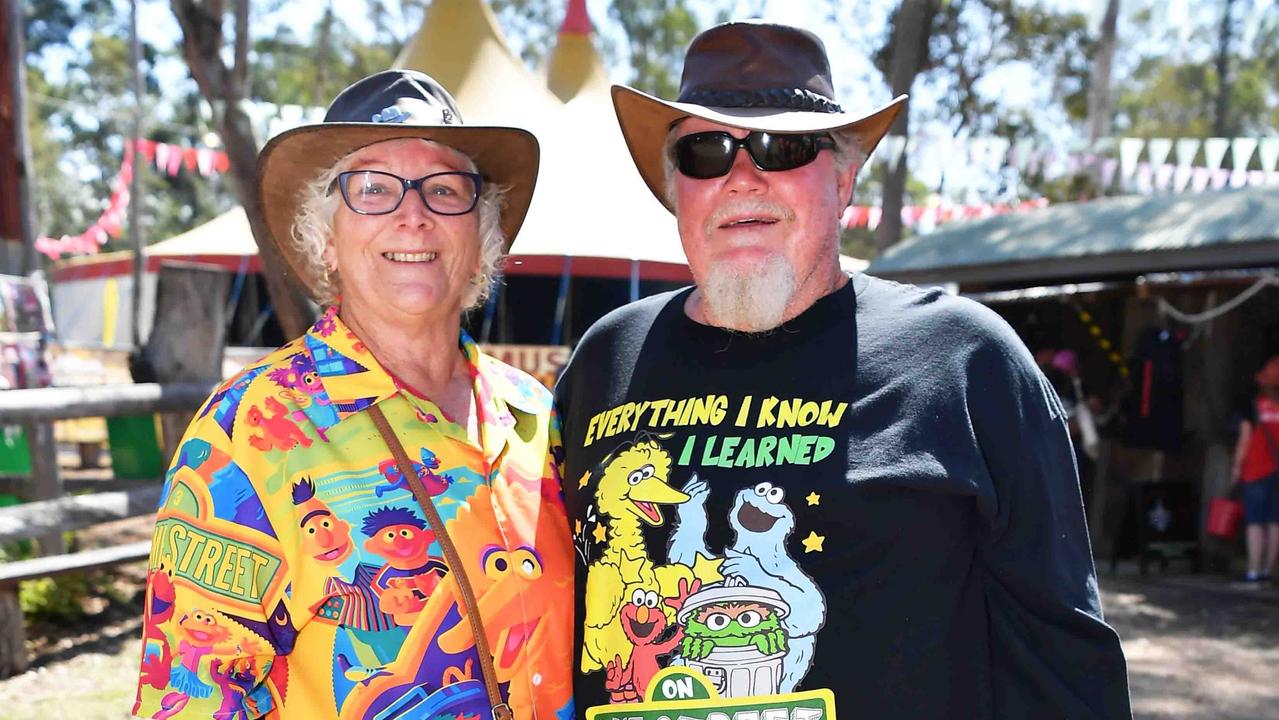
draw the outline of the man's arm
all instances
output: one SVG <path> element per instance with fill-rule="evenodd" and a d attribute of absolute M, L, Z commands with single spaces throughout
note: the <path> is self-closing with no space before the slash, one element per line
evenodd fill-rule
<path fill-rule="evenodd" d="M 1062 408 L 1056 394 L 1008 326 L 992 319 L 992 337 L 973 352 L 968 369 L 967 400 L 973 430 L 990 476 L 992 492 L 981 506 L 986 531 L 978 549 L 989 616 L 993 698 L 996 717 L 1131 718 L 1126 666 L 1118 636 L 1103 619 L 1075 464 Z"/>

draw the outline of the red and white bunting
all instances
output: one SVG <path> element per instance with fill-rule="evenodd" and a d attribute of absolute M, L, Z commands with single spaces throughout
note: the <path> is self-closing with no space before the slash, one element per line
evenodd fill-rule
<path fill-rule="evenodd" d="M 977 219 L 1041 208 L 1048 205 L 1047 199 L 1042 198 L 1018 203 L 984 203 L 973 205 L 956 205 L 947 203 L 923 206 L 904 206 L 901 211 L 903 226 L 920 228 L 923 232 L 953 220 L 968 219 Z M 847 208 L 840 219 L 844 228 L 864 227 L 873 231 L 878 225 L 882 217 L 882 208 L 878 206 L 864 206 L 854 205 Z"/>
<path fill-rule="evenodd" d="M 106 208 L 92 225 L 79 235 L 54 238 L 43 236 L 35 241 L 36 250 L 55 260 L 66 254 L 93 254 L 111 238 L 119 237 L 125 224 L 130 197 L 130 186 L 133 177 L 135 149 L 132 143 L 126 143 L 121 168 L 111 183 L 112 193 Z M 141 138 L 137 143 L 136 151 L 147 165 L 154 163 L 155 167 L 171 177 L 175 176 L 185 167 L 188 172 L 198 172 L 203 176 L 228 172 L 230 159 L 225 152 L 203 147 L 182 146 Z"/>

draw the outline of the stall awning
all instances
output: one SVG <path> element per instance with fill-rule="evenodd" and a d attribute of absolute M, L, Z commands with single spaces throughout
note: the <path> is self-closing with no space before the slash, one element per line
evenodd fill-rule
<path fill-rule="evenodd" d="M 1130 276 L 1144 273 L 1253 267 L 1279 265 L 1279 188 L 1271 187 L 1149 197 L 1122 197 L 1051 206 L 1046 209 L 957 224 L 905 241 L 871 263 L 868 272 L 883 277 L 914 283 L 1007 284 Z"/>

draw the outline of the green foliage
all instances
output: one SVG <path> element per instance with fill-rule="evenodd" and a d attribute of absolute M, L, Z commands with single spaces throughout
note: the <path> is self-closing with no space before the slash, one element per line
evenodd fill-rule
<path fill-rule="evenodd" d="M 33 544 L 30 540 L 25 539 L 14 542 L 0 545 L 0 562 L 7 562 L 27 559 L 33 556 Z"/>
<path fill-rule="evenodd" d="M 360 78 L 392 66 L 401 42 L 393 38 L 377 42 L 366 42 L 358 38 L 335 17 L 330 6 L 306 37 L 299 36 L 291 26 L 281 24 L 272 35 L 255 41 L 251 93 L 254 98 L 280 104 L 293 104 L 315 107 L 324 107 L 345 87 Z"/>
<path fill-rule="evenodd" d="M 1223 127 L 1218 127 L 1216 101 L 1224 83 L 1217 65 L 1220 50 L 1220 12 L 1196 16 L 1199 24 L 1185 32 L 1186 43 L 1173 34 L 1182 29 L 1157 27 L 1149 13 L 1134 18 L 1138 33 L 1166 41 L 1153 47 L 1146 45 L 1136 59 L 1131 77 L 1117 90 L 1117 125 L 1123 134 L 1144 137 L 1209 137 L 1217 134 L 1263 136 L 1279 132 L 1279 77 L 1273 69 L 1279 65 L 1279 15 L 1273 8 L 1250 20 L 1256 29 L 1247 44 L 1241 36 L 1243 12 L 1253 12 L 1246 3 L 1233 3 L 1230 40 L 1227 46 L 1226 109 Z M 1224 9 L 1225 3 L 1220 0 L 1214 6 Z M 1227 155 L 1225 167 L 1231 167 L 1231 158 Z"/>
<path fill-rule="evenodd" d="M 997 70 L 1012 63 L 1029 63 L 1039 70 L 1074 120 L 1086 116 L 1086 96 L 1089 61 L 1095 41 L 1089 33 L 1086 16 L 1080 12 L 1060 11 L 1036 2 L 1016 2 L 1012 0 L 937 0 L 926 17 L 928 26 L 923 28 L 924 56 L 921 65 L 922 79 L 941 91 L 934 114 L 956 127 L 967 127 L 978 133 L 988 133 L 1000 120 L 1002 111 L 996 98 L 984 93 L 981 81 Z M 896 49 L 892 30 L 898 16 L 896 9 L 890 16 L 886 34 L 872 55 L 875 66 L 888 79 Z"/>
<path fill-rule="evenodd" d="M 566 3 L 561 0 L 491 0 L 490 5 L 517 53 L 530 67 L 542 67 L 555 42 L 558 28 L 564 16 Z"/>
<path fill-rule="evenodd" d="M 610 14 L 623 28 L 627 38 L 629 63 L 632 74 L 629 83 L 640 90 L 665 98 L 674 98 L 677 94 L 684 53 L 692 39 L 700 29 L 685 0 L 615 0 L 610 7 Z"/>
<path fill-rule="evenodd" d="M 95 590 L 84 574 L 72 574 L 21 582 L 19 586 L 19 603 L 23 613 L 31 621 L 59 624 L 74 622 L 84 616 L 83 603 Z"/>

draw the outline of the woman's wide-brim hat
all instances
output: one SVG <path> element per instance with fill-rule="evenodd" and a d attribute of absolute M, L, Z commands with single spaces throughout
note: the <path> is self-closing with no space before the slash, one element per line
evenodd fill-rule
<path fill-rule="evenodd" d="M 510 127 L 466 125 L 452 95 L 426 73 L 395 68 L 370 75 L 347 87 L 334 99 L 321 123 L 297 127 L 272 138 L 259 154 L 256 179 L 258 196 L 272 239 L 292 270 L 309 287 L 315 287 L 306 262 L 291 240 L 304 186 L 348 154 L 378 142 L 401 139 L 423 139 L 438 142 L 470 157 L 485 182 L 507 187 L 500 223 L 508 250 L 525 218 L 535 187 L 539 164 L 539 146 L 535 137 L 526 130 Z"/>
<path fill-rule="evenodd" d="M 697 117 L 722 125 L 763 132 L 796 133 L 851 131 L 858 137 L 861 150 L 869 156 L 906 105 L 905 94 L 868 114 L 848 113 L 835 101 L 830 69 L 824 45 L 814 33 L 795 27 L 756 21 L 739 21 L 722 24 L 702 32 L 692 41 L 686 55 L 678 98 L 670 102 L 623 85 L 613 85 L 612 97 L 621 129 L 638 170 L 656 197 L 672 211 L 666 197 L 662 154 L 670 127 L 684 118 Z"/>

